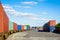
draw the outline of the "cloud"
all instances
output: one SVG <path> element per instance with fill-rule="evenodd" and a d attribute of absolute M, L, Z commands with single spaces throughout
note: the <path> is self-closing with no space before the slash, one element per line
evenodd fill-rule
<path fill-rule="evenodd" d="M 14 7 L 21 8 L 33 8 L 30 6 L 16 6 Z"/>
<path fill-rule="evenodd" d="M 23 4 L 38 4 L 38 2 L 20 2 Z"/>
<path fill-rule="evenodd" d="M 38 18 L 34 17 L 31 19 L 41 21 L 47 21 L 47 19 L 43 18 Z"/>
<path fill-rule="evenodd" d="M 47 14 L 47 12 L 42 12 L 42 14 Z"/>
<path fill-rule="evenodd" d="M 14 8 L 8 5 L 3 5 L 4 9 L 5 9 L 6 13 L 9 13 L 15 16 L 22 17 L 26 17 L 30 18 L 34 20 L 41 21 L 47 21 L 47 19 L 43 18 L 38 18 L 35 16 L 40 16 L 32 13 L 24 13 L 26 12 L 22 13 L 24 12 L 19 12 L 13 9 Z M 44 12 L 44 14 L 45 14 L 45 13 Z"/>
<path fill-rule="evenodd" d="M 4 9 L 5 9 L 6 13 L 9 13 L 16 16 L 28 17 L 34 17 L 35 15 L 31 13 L 27 13 L 19 12 L 14 9 L 12 9 L 14 8 L 8 5 L 3 5 Z"/>
<path fill-rule="evenodd" d="M 33 8 L 30 6 L 24 6 L 26 7 L 22 7 L 25 8 Z"/>

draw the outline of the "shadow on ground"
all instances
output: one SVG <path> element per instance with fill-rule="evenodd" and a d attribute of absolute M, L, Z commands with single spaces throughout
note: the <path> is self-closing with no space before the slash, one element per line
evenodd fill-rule
<path fill-rule="evenodd" d="M 55 31 L 55 29 L 52 33 L 60 34 L 60 32 L 59 31 Z M 38 32 L 50 32 L 48 31 L 38 30 Z"/>

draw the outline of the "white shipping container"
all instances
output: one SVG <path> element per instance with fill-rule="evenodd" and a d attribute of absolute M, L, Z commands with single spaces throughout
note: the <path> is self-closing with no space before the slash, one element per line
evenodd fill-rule
<path fill-rule="evenodd" d="M 25 31 L 27 28 L 27 26 L 24 26 Z"/>

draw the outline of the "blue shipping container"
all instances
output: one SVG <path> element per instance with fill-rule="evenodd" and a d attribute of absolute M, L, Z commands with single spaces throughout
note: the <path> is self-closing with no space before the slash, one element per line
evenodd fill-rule
<path fill-rule="evenodd" d="M 52 32 L 56 29 L 55 28 L 54 26 L 50 26 L 50 32 Z"/>
<path fill-rule="evenodd" d="M 20 25 L 19 24 L 17 29 L 20 30 L 21 30 L 22 26 Z"/>

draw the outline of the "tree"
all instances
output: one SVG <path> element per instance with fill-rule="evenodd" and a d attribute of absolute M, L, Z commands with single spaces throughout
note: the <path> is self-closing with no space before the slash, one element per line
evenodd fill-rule
<path fill-rule="evenodd" d="M 59 23 L 55 25 L 57 26 L 55 27 L 60 27 L 60 23 Z"/>

